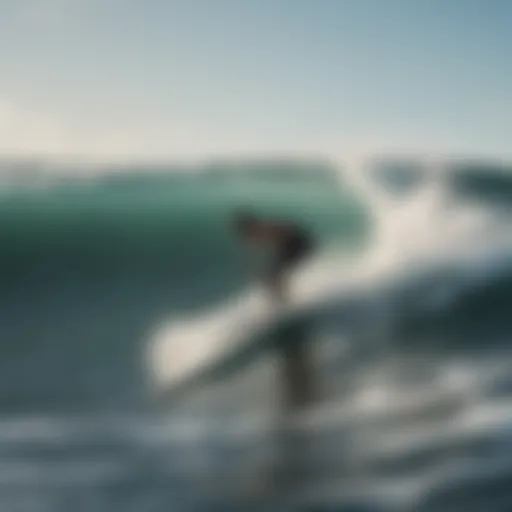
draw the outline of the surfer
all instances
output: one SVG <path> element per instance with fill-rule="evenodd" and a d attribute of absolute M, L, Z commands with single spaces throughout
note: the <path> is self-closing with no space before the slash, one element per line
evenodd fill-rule
<path fill-rule="evenodd" d="M 284 485 L 293 481 L 301 465 L 296 456 L 303 441 L 287 428 L 287 421 L 289 414 L 299 412 L 315 400 L 317 388 L 313 363 L 307 341 L 307 334 L 301 329 L 287 332 L 278 344 L 278 351 L 281 361 L 278 372 L 278 387 L 282 395 L 283 410 L 285 414 L 282 430 L 278 432 L 282 453 L 282 462 L 270 472 L 274 481 Z M 313 236 L 305 229 L 291 222 L 263 219 L 247 211 L 239 210 L 233 214 L 233 221 L 236 233 L 252 246 L 269 249 L 272 257 L 263 278 L 272 298 L 282 304 L 289 301 L 289 291 L 286 286 L 286 281 L 291 271 L 314 251 Z"/>
<path fill-rule="evenodd" d="M 312 253 L 314 246 L 311 235 L 304 229 L 292 223 L 272 220 L 265 220 L 245 211 L 237 211 L 234 215 L 234 221 L 236 232 L 244 239 L 257 246 L 269 247 L 273 253 L 273 257 L 264 276 L 265 281 L 272 297 L 281 303 L 288 301 L 289 297 L 285 290 L 285 280 L 291 271 L 308 256 Z M 314 396 L 313 372 L 311 368 L 311 360 L 305 343 L 296 342 L 289 344 L 285 343 L 281 348 L 281 354 L 284 359 L 284 364 L 281 374 L 284 395 L 285 409 L 293 409 L 302 407 L 312 400 Z"/>
<path fill-rule="evenodd" d="M 283 334 L 278 352 L 281 361 L 278 372 L 278 388 L 281 395 L 284 415 L 283 423 L 277 433 L 280 446 L 282 459 L 276 466 L 264 472 L 272 475 L 270 485 L 286 486 L 299 481 L 301 472 L 306 470 L 301 457 L 301 448 L 305 441 L 288 426 L 289 414 L 299 412 L 315 401 L 317 394 L 317 385 L 312 356 L 308 342 L 307 333 L 301 329 L 293 330 Z M 252 245 L 270 249 L 272 256 L 269 266 L 264 274 L 264 279 L 273 299 L 282 304 L 288 301 L 290 297 L 285 282 L 289 275 L 306 257 L 310 256 L 314 249 L 313 237 L 308 231 L 294 223 L 263 219 L 245 211 L 238 211 L 233 214 L 236 233 Z"/>
<path fill-rule="evenodd" d="M 292 223 L 261 219 L 249 212 L 237 210 L 234 214 L 234 224 L 237 234 L 246 241 L 253 245 L 269 248 L 273 254 L 272 259 L 264 278 L 272 297 L 281 301 L 286 299 L 285 281 L 291 271 L 306 257 L 310 255 L 313 249 L 312 236 L 304 229 Z"/>

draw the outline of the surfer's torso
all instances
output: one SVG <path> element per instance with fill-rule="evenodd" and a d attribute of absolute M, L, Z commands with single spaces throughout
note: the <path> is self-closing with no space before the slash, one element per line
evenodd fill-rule
<path fill-rule="evenodd" d="M 290 224 L 276 224 L 274 228 L 276 232 L 275 242 L 274 246 L 276 253 L 284 257 L 293 258 L 310 251 L 313 245 L 311 237 L 306 231 L 297 226 Z"/>
<path fill-rule="evenodd" d="M 270 274 L 274 276 L 281 274 L 285 271 L 289 270 L 310 254 L 313 249 L 314 244 L 311 236 L 307 231 L 291 223 L 275 222 L 265 224 L 261 232 L 261 242 L 271 247 L 273 254 L 273 258 L 270 267 Z"/>

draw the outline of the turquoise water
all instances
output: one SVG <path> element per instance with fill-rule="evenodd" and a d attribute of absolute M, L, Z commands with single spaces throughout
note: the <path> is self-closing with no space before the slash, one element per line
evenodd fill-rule
<path fill-rule="evenodd" d="M 145 333 L 162 318 L 211 305 L 246 286 L 246 277 L 243 273 L 239 248 L 230 231 L 229 214 L 235 206 L 246 205 L 268 215 L 292 215 L 310 228 L 324 244 L 338 236 L 348 247 L 362 241 L 367 222 L 363 207 L 349 191 L 340 191 L 332 187 L 333 179 L 314 180 L 307 176 L 301 181 L 254 179 L 229 181 L 208 176 L 190 179 L 172 177 L 142 180 L 142 185 L 127 179 L 125 183 L 79 183 L 38 191 L 22 190 L 5 193 L 0 202 L 1 275 L 3 286 L 1 333 L 9 358 L 2 358 L 0 407 L 18 410 L 40 408 L 129 407 L 142 400 L 140 351 L 143 347 Z M 13 385 L 14 376 L 22 373 L 35 376 Z"/>
<path fill-rule="evenodd" d="M 0 199 L 0 333 L 2 356 L 0 360 L 0 502 L 2 510 L 57 511 L 78 507 L 84 510 L 217 510 L 241 509 L 312 510 L 312 505 L 332 510 L 402 510 L 449 511 L 508 511 L 512 505 L 509 485 L 512 469 L 505 454 L 510 454 L 512 415 L 509 344 L 511 337 L 510 306 L 512 294 L 510 266 L 503 264 L 492 275 L 494 260 L 511 261 L 507 247 L 473 236 L 472 250 L 479 255 L 468 271 L 457 275 L 451 271 L 468 265 L 459 254 L 451 259 L 449 268 L 425 264 L 425 279 L 412 280 L 406 270 L 351 296 L 340 300 L 335 318 L 351 319 L 350 341 L 361 349 L 347 358 L 331 356 L 324 375 L 330 391 L 314 428 L 305 429 L 314 455 L 315 474 L 289 496 L 254 503 L 240 498 L 234 474 L 240 476 L 251 461 L 272 448 L 273 436 L 251 422 L 247 431 L 239 424 L 248 412 L 273 390 L 269 381 L 249 380 L 251 372 L 228 379 L 200 420 L 179 416 L 175 410 L 153 406 L 145 360 L 151 333 L 158 324 L 205 312 L 243 291 L 250 283 L 244 271 L 242 254 L 228 227 L 229 212 L 236 206 L 249 206 L 264 215 L 290 217 L 309 227 L 324 247 L 335 246 L 341 257 L 373 251 L 379 219 L 377 206 L 347 180 L 338 181 L 329 167 L 310 168 L 255 166 L 244 175 L 222 163 L 195 174 L 121 176 L 28 189 L 3 189 Z M 434 236 L 461 204 L 496 216 L 491 227 L 510 227 L 510 173 L 466 166 L 444 184 L 450 207 L 428 226 Z M 427 187 L 418 173 L 416 179 L 402 180 L 398 171 L 377 185 L 386 194 L 405 204 L 404 216 L 414 219 L 416 209 L 406 207 L 413 190 Z M 436 282 L 451 283 L 455 298 L 426 309 L 416 303 L 430 296 Z M 393 310 L 393 327 L 368 334 L 382 301 Z M 244 407 L 227 407 L 239 399 Z M 444 246 L 459 245 L 453 237 Z"/>

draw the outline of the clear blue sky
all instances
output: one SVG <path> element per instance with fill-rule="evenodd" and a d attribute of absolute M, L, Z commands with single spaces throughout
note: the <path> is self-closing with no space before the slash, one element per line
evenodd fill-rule
<path fill-rule="evenodd" d="M 512 157 L 512 0 L 0 0 L 0 152 L 42 152 L 112 157 L 127 156 L 193 156 L 216 153 L 282 153 L 318 151 L 339 155 L 375 150 L 447 151 Z"/>

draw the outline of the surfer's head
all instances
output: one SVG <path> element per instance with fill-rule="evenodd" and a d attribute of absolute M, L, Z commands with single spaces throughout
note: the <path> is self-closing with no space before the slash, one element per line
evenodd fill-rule
<path fill-rule="evenodd" d="M 233 214 L 232 218 L 234 227 L 237 232 L 241 234 L 249 234 L 253 232 L 259 226 L 259 222 L 256 216 L 250 212 L 243 210 L 236 210 Z"/>

